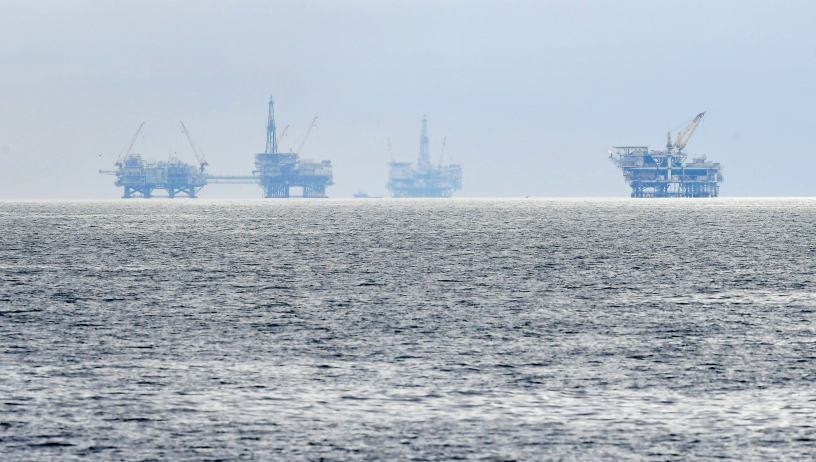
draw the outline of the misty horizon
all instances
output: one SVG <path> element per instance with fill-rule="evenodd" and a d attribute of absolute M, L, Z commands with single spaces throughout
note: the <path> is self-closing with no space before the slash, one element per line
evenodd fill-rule
<path fill-rule="evenodd" d="M 76 2 L 12 2 L 0 7 L 0 62 L 4 70 L 0 93 L 0 199 L 100 199 L 121 197 L 111 178 L 97 173 L 110 168 L 141 122 L 147 123 L 133 150 L 152 162 L 174 154 L 187 163 L 197 163 L 177 123 L 183 120 L 214 174 L 251 174 L 254 154 L 264 151 L 267 99 L 274 94 L 279 130 L 290 125 L 279 149 L 287 152 L 315 116 L 319 117 L 300 158 L 332 161 L 335 184 L 326 190 L 330 198 L 350 197 L 357 191 L 386 196 L 390 139 L 396 161 L 416 162 L 421 118 L 427 115 L 431 157 L 437 160 L 445 137 L 445 162 L 463 165 L 463 189 L 453 197 L 629 197 L 629 188 L 618 169 L 607 160 L 607 149 L 617 145 L 645 145 L 661 150 L 667 133 L 704 110 L 708 113 L 685 151 L 725 165 L 722 197 L 813 196 L 816 190 L 808 172 L 816 161 L 809 153 L 816 55 L 811 19 L 816 8 L 812 3 L 692 2 L 681 5 L 638 2 L 458 2 L 230 3 L 154 2 L 105 4 Z M 208 185 L 199 196 L 203 198 L 261 198 L 258 185 Z"/>

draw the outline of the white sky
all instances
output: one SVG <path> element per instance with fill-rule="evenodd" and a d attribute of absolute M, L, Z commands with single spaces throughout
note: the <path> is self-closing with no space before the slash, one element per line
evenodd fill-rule
<path fill-rule="evenodd" d="M 117 198 L 122 191 L 96 171 L 109 168 L 142 121 L 146 127 L 134 150 L 149 159 L 164 159 L 170 150 L 191 163 L 196 163 L 177 124 L 182 119 L 208 159 L 211 173 L 250 174 L 254 153 L 264 150 L 267 101 L 274 94 L 279 129 L 291 124 L 282 148 L 305 131 L 314 115 L 320 118 L 300 157 L 332 160 L 336 185 L 328 189 L 329 197 L 348 197 L 361 188 L 372 195 L 385 195 L 389 137 L 398 160 L 416 161 L 421 117 L 427 114 L 432 154 L 438 156 L 443 136 L 447 135 L 446 159 L 464 165 L 464 188 L 457 197 L 512 196 L 629 196 L 620 172 L 606 158 L 610 145 L 631 144 L 663 147 L 667 127 L 675 128 L 705 109 L 709 112 L 686 150 L 726 165 L 722 196 L 816 196 L 814 126 L 816 99 L 816 2 L 810 1 L 428 1 L 300 1 L 296 2 L 202 1 L 5 1 L 0 4 L 0 198 Z M 209 185 L 200 197 L 261 197 L 260 187 L 251 185 Z"/>

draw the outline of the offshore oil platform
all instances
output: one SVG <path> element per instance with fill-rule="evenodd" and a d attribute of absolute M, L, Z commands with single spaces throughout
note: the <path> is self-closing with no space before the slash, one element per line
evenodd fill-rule
<path fill-rule="evenodd" d="M 278 149 L 273 100 L 270 96 L 267 130 L 267 140 L 265 153 L 255 154 L 255 168 L 253 174 L 258 176 L 259 182 L 263 189 L 265 198 L 290 198 L 290 187 L 302 187 L 304 198 L 326 198 L 326 187 L 333 184 L 333 175 L 332 166 L 330 160 L 324 160 L 318 163 L 311 160 L 299 159 L 299 155 L 316 121 L 317 117 L 313 119 L 296 152 L 279 153 Z"/>
<path fill-rule="evenodd" d="M 416 198 L 451 197 L 453 192 L 462 189 L 462 165 L 452 164 L 443 166 L 445 141 L 443 139 L 442 151 L 437 167 L 431 163 L 426 118 L 423 117 L 420 139 L 420 149 L 418 163 L 415 167 L 412 163 L 393 162 L 393 154 L 389 165 L 390 169 L 388 182 L 386 188 L 390 190 L 395 198 Z"/>
<path fill-rule="evenodd" d="M 299 160 L 299 154 L 314 126 L 315 118 L 302 138 L 297 152 L 278 153 L 273 100 L 270 96 L 266 153 L 255 154 L 255 168 L 253 175 L 241 176 L 212 175 L 205 172 L 205 167 L 209 165 L 197 148 L 183 123 L 181 127 L 199 164 L 199 167 L 185 163 L 172 156 L 167 161 L 145 162 L 139 154 L 132 153 L 132 149 L 144 125 L 142 123 L 133 138 L 119 156 L 115 164 L 118 168 L 114 170 L 99 170 L 100 174 L 115 175 L 117 179 L 114 185 L 125 188 L 123 198 L 143 197 L 152 198 L 155 190 L 164 190 L 171 199 L 180 194 L 194 199 L 201 189 L 208 184 L 258 184 L 262 186 L 265 198 L 289 198 L 290 187 L 303 187 L 303 197 L 316 198 L 326 198 L 325 188 L 332 184 L 333 177 L 331 163 L 328 159 L 318 163 L 308 160 Z"/>
<path fill-rule="evenodd" d="M 683 164 L 688 156 L 682 152 L 705 114 L 705 111 L 696 116 L 693 120 L 682 132 L 678 132 L 674 144 L 671 139 L 671 130 L 667 135 L 666 151 L 649 150 L 648 146 L 614 146 L 615 151 L 609 150 L 609 160 L 622 170 L 625 179 L 630 185 L 632 190 L 631 197 L 635 198 L 696 197 L 717 197 L 719 193 L 719 185 L 723 180 L 723 165 L 708 161 L 705 156 L 694 157 L 691 162 Z"/>
<path fill-rule="evenodd" d="M 195 198 L 198 191 L 206 185 L 209 180 L 203 170 L 208 164 L 204 158 L 199 155 L 183 123 L 181 124 L 200 166 L 198 167 L 182 162 L 177 157 L 170 157 L 167 162 L 162 161 L 151 163 L 144 161 L 139 154 L 131 153 L 132 149 L 144 125 L 143 122 L 126 148 L 116 161 L 117 170 L 99 170 L 100 174 L 116 175 L 117 179 L 114 185 L 125 188 L 123 198 L 130 198 L 138 196 L 151 199 L 155 190 L 165 190 L 170 198 L 174 198 L 178 194 L 183 194 L 191 198 Z"/>

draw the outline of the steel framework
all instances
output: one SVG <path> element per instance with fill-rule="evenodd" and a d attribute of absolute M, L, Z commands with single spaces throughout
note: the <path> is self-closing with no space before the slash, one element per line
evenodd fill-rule
<path fill-rule="evenodd" d="M 438 167 L 434 166 L 431 162 L 427 129 L 427 120 L 423 117 L 420 138 L 420 148 L 417 166 L 404 162 L 389 162 L 389 180 L 386 186 L 395 198 L 450 198 L 455 191 L 462 189 L 462 166 L 454 164 L 442 166 L 442 158 L 444 151 L 444 144 Z"/>

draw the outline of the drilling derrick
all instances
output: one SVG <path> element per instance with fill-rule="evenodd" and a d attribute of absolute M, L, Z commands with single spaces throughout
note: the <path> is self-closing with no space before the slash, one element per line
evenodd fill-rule
<path fill-rule="evenodd" d="M 304 136 L 296 152 L 282 153 L 278 152 L 273 100 L 270 96 L 266 149 L 264 153 L 255 154 L 255 169 L 253 174 L 258 176 L 260 184 L 264 191 L 264 198 L 290 198 L 290 187 L 303 187 L 303 198 L 326 198 L 326 187 L 332 185 L 333 174 L 330 160 L 324 160 L 318 163 L 308 159 L 300 159 L 299 155 L 316 121 L 316 116 Z"/>
<path fill-rule="evenodd" d="M 420 142 L 419 165 L 424 166 L 430 165 L 429 139 L 427 133 L 427 122 L 425 117 L 423 117 L 422 124 L 421 134 L 420 138 Z"/>
<path fill-rule="evenodd" d="M 696 197 L 717 197 L 719 193 L 719 185 L 723 180 L 723 166 L 719 163 L 707 161 L 705 156 L 694 157 L 691 162 L 684 163 L 688 156 L 682 151 L 701 122 L 705 112 L 697 115 L 694 119 L 682 132 L 678 132 L 675 143 L 671 139 L 671 131 L 667 135 L 667 143 L 665 151 L 649 150 L 649 146 L 616 146 L 612 148 L 616 151 L 609 150 L 609 158 L 612 163 L 622 170 L 625 179 L 632 188 L 631 198 Z"/>
<path fill-rule="evenodd" d="M 462 165 L 453 164 L 442 166 L 442 160 L 444 153 L 444 144 L 438 167 L 431 163 L 429 144 L 429 139 L 427 133 L 427 121 L 423 117 L 420 138 L 420 148 L 417 166 L 404 162 L 394 162 L 392 157 L 390 164 L 389 181 L 385 187 L 392 191 L 393 197 L 451 197 L 453 192 L 462 189 Z"/>

